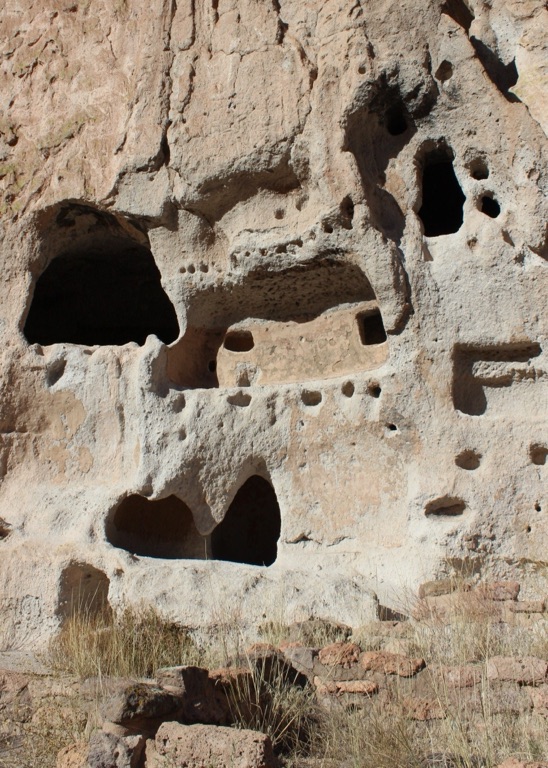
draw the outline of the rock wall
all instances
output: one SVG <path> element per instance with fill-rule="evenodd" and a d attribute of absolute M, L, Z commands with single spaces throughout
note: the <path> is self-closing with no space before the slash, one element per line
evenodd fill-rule
<path fill-rule="evenodd" d="M 373 616 L 378 602 L 395 606 L 405 591 L 454 568 L 483 576 L 518 577 L 531 599 L 547 589 L 546 460 L 547 453 L 546 178 L 546 10 L 541 0 L 447 0 L 365 2 L 352 0 L 95 0 L 7 1 L 0 20 L 0 147 L 1 229 L 0 565 L 6 641 L 33 642 L 51 635 L 73 601 L 96 605 L 98 594 L 115 606 L 143 600 L 192 627 L 220 621 L 229 613 L 245 623 L 276 613 L 289 621 L 319 614 L 356 625 Z"/>

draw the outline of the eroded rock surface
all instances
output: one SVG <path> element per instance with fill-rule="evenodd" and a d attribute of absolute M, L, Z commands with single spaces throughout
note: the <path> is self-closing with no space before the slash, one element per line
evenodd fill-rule
<path fill-rule="evenodd" d="M 270 606 L 288 622 L 320 616 L 355 626 L 376 616 L 375 591 L 384 606 L 396 605 L 396 595 L 454 567 L 500 579 L 519 578 L 527 600 L 546 597 L 547 318 L 546 313 L 546 10 L 541 0 L 427 0 L 384 0 L 373 7 L 350 0 L 216 0 L 206 2 L 160 0 L 81 3 L 6 0 L 0 19 L 0 255 L 2 266 L 0 309 L 0 560 L 4 645 L 46 639 L 78 601 L 91 610 L 144 600 L 193 628 L 231 618 L 243 624 L 263 620 Z"/>

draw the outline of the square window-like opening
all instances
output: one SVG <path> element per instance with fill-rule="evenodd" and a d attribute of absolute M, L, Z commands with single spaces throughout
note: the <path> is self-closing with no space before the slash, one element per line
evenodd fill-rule
<path fill-rule="evenodd" d="M 361 343 L 366 346 L 382 344 L 386 342 L 387 338 L 381 314 L 379 310 L 374 311 L 361 314 L 357 317 Z"/>

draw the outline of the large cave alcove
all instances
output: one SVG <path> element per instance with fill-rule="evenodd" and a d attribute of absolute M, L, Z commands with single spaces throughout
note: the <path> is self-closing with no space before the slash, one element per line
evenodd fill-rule
<path fill-rule="evenodd" d="M 280 509 L 275 492 L 271 484 L 262 477 L 256 475 L 249 478 L 237 492 L 223 520 L 211 533 L 211 554 L 214 559 L 252 565 L 269 566 L 275 562 L 277 555 L 277 544 L 281 529 Z"/>
<path fill-rule="evenodd" d="M 207 538 L 201 535 L 196 528 L 191 511 L 185 503 L 173 495 L 163 499 L 151 500 L 136 494 L 124 498 L 107 521 L 106 532 L 107 539 L 112 545 L 124 549 L 137 556 L 170 559 L 205 559 L 207 555 Z"/>
<path fill-rule="evenodd" d="M 84 206 L 74 206 L 68 209 L 62 209 L 56 220 L 43 234 L 42 239 L 48 255 L 48 264 L 37 280 L 23 332 L 28 342 L 46 346 L 56 343 L 70 343 L 82 345 L 122 345 L 129 342 L 144 343 L 148 335 L 154 334 L 167 345 L 179 336 L 179 328 L 175 310 L 161 284 L 160 273 L 143 235 L 137 240 L 112 216 Z"/>

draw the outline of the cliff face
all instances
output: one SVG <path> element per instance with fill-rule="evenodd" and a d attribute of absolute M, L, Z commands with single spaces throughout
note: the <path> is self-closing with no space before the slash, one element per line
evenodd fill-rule
<path fill-rule="evenodd" d="M 374 590 L 389 605 L 397 593 L 453 566 L 482 575 L 517 575 L 531 595 L 546 590 L 547 354 L 546 277 L 547 13 L 541 0 L 391 0 L 369 3 L 359 0 L 88 0 L 84 2 L 7 0 L 0 21 L 0 214 L 1 301 L 0 498 L 1 603 L 19 640 L 49 635 L 76 598 L 89 601 L 106 594 L 112 606 L 143 599 L 194 627 L 217 620 L 229 610 L 247 622 L 277 610 L 287 621 L 318 613 L 356 624 L 375 610 Z"/>

